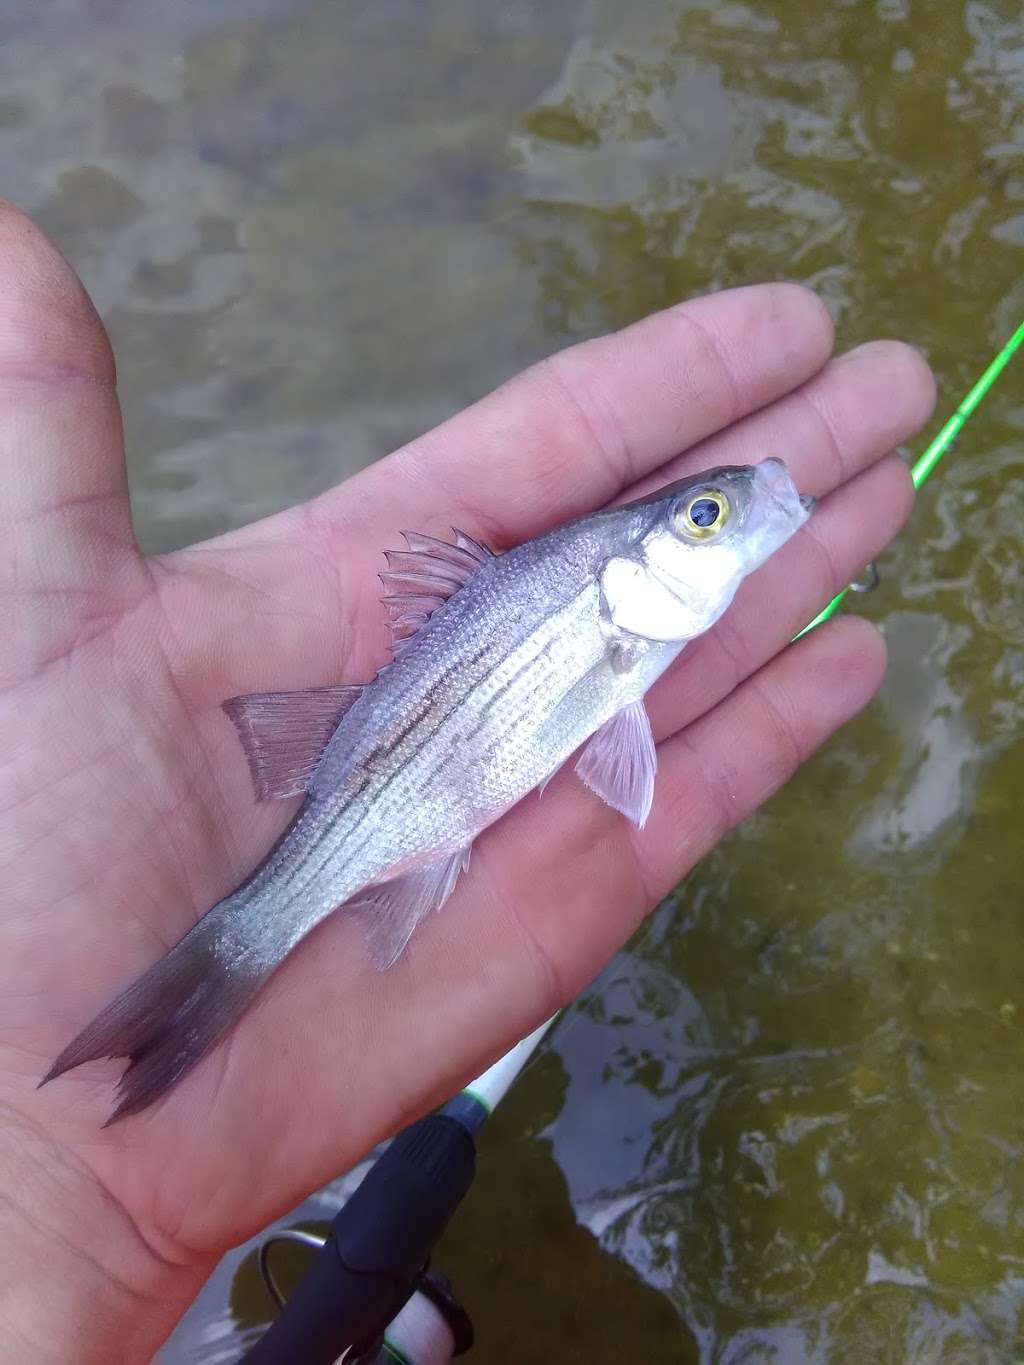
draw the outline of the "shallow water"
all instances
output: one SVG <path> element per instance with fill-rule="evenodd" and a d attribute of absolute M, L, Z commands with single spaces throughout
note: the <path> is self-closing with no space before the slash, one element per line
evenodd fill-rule
<path fill-rule="evenodd" d="M 819 290 L 835 314 L 842 346 L 884 333 L 907 337 L 928 353 L 949 410 L 1024 313 L 1024 29 L 1019 5 L 992 0 L 743 3 L 590 0 L 382 0 L 352 7 L 323 0 L 180 0 L 172 7 L 127 0 L 8 1 L 0 50 L 0 135 L 5 192 L 36 214 L 78 266 L 110 327 L 119 356 L 136 513 L 145 545 L 164 549 L 308 497 L 445 416 L 535 357 L 696 291 L 770 277 L 796 277 Z M 1019 1080 L 1024 1020 L 1020 815 L 1024 805 L 1024 392 L 1019 362 L 989 399 L 882 565 L 882 588 L 854 605 L 885 625 L 893 662 L 881 699 L 705 863 L 569 1014 L 484 1138 L 478 1183 L 439 1254 L 477 1318 L 480 1360 L 984 1365 L 1024 1358 L 1024 1123 Z M 236 1330 L 266 1313 L 249 1265 L 229 1295 L 232 1257 L 165 1352 L 167 1361 L 232 1360 Z M 338 1197 L 330 1192 L 303 1212 L 323 1219 Z"/>

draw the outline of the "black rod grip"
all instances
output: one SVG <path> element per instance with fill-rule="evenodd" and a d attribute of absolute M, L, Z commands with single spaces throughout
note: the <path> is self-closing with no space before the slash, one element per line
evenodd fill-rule
<path fill-rule="evenodd" d="M 273 1325 L 244 1359 L 245 1365 L 332 1365 L 349 1345 L 365 1350 L 377 1341 L 413 1292 L 435 1244 L 472 1183 L 475 1169 L 475 1144 L 464 1125 L 444 1114 L 431 1114 L 401 1132 L 378 1159 L 334 1220 L 326 1242 Z"/>

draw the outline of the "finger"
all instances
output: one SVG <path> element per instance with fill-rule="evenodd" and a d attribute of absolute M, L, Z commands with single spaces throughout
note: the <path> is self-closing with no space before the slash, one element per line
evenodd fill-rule
<path fill-rule="evenodd" d="M 773 455 L 784 460 L 800 491 L 822 498 L 916 433 L 930 417 L 935 403 L 935 381 L 919 351 L 899 341 L 881 340 L 864 344 L 828 362 L 816 376 L 771 405 L 698 444 L 624 492 L 623 500 L 646 495 L 665 483 L 713 466 L 755 464 Z"/>
<path fill-rule="evenodd" d="M 716 708 L 659 747 L 664 782 L 658 813 L 635 839 L 650 895 L 659 900 L 678 882 L 681 867 L 691 866 L 713 848 L 726 832 L 765 802 L 834 731 L 859 712 L 872 698 L 884 676 L 887 649 L 880 631 L 861 617 L 838 618 L 813 632 L 752 676 Z"/>
<path fill-rule="evenodd" d="M 183 678 L 183 685 L 233 690 L 298 686 L 330 680 L 341 666 L 361 671 L 378 665 L 387 642 L 377 598 L 382 550 L 395 544 L 402 528 L 447 535 L 453 523 L 500 550 L 580 511 L 598 506 L 682 449 L 807 379 L 826 362 L 833 334 L 827 312 L 815 295 L 795 285 L 769 285 L 730 291 L 670 308 L 615 334 L 585 343 L 539 364 L 422 438 L 317 500 L 168 559 L 169 578 L 155 561 L 169 616 L 180 619 L 204 664 L 202 678 Z M 218 598 L 235 623 L 272 614 L 272 627 L 285 635 L 274 652 L 258 649 L 254 632 L 245 632 L 236 651 L 225 645 L 224 622 L 206 590 L 212 579 L 223 589 Z"/>
<path fill-rule="evenodd" d="M 20 595 L 16 633 L 3 642 L 5 670 L 42 661 L 81 620 L 82 605 L 93 595 L 118 590 L 118 581 L 110 578 L 112 562 L 133 548 L 113 362 L 104 330 L 74 272 L 42 233 L 22 213 L 0 201 L 0 457 L 4 465 L 0 489 L 0 590 Z"/>
<path fill-rule="evenodd" d="M 769 283 L 688 300 L 620 331 L 567 349 L 542 362 L 362 475 L 358 495 L 384 510 L 392 526 L 411 515 L 428 524 L 458 516 L 471 520 L 470 530 L 503 549 L 554 523 L 603 503 L 678 452 L 757 409 L 812 376 L 826 361 L 832 346 L 832 323 L 819 297 L 798 285 Z M 329 515 L 336 496 L 328 494 L 320 510 Z"/>
<path fill-rule="evenodd" d="M 126 488 L 112 354 L 103 327 L 75 273 L 44 234 L 13 206 L 0 202 L 0 391 L 0 428 L 5 464 L 0 509 L 7 518 L 26 518 L 97 501 L 117 499 L 122 518 Z"/>
<path fill-rule="evenodd" d="M 686 447 L 760 407 L 812 376 L 825 362 L 833 344 L 829 313 L 814 293 L 792 284 L 750 286 L 685 302 L 613 334 L 577 345 L 546 359 L 421 438 L 313 502 L 209 543 L 203 549 L 254 551 L 256 573 L 267 550 L 291 543 L 308 548 L 313 537 L 323 555 L 338 563 L 351 554 L 354 541 L 378 549 L 389 544 L 403 527 L 447 534 L 452 522 L 500 550 L 573 515 L 600 505 Z"/>

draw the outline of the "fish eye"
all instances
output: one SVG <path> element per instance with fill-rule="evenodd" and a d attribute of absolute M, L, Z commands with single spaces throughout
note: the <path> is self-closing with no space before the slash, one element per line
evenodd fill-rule
<path fill-rule="evenodd" d="M 676 515 L 677 529 L 688 538 L 705 540 L 716 536 L 727 522 L 730 511 L 729 501 L 723 492 L 717 489 L 704 489 L 690 498 Z"/>

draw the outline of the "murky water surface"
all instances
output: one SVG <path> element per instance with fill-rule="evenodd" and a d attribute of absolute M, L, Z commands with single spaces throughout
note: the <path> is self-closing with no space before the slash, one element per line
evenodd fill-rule
<path fill-rule="evenodd" d="M 37 215 L 79 267 L 111 329 L 119 356 L 136 512 L 146 545 L 168 548 L 310 496 L 445 416 L 536 356 L 697 291 L 781 275 L 812 284 L 834 309 L 842 344 L 895 333 L 925 349 L 949 409 L 1024 312 L 1024 22 L 1018 2 L 614 0 L 383 0 L 354 5 L 302 0 L 65 0 L 53 5 L 7 0 L 0 53 L 2 188 Z M 485 1137 L 478 1185 L 441 1252 L 479 1323 L 478 1360 L 978 1365 L 1024 1359 L 1023 818 L 1024 804 L 1024 386 L 1019 368 L 1005 377 L 882 566 L 883 587 L 860 607 L 885 625 L 894 661 L 881 700 L 698 870 L 571 1013 Z M 247 1264 L 230 1295 L 231 1257 L 166 1352 L 167 1361 L 227 1361 L 266 1309 Z M 338 1196 L 329 1191 L 303 1212 L 326 1218 Z"/>

